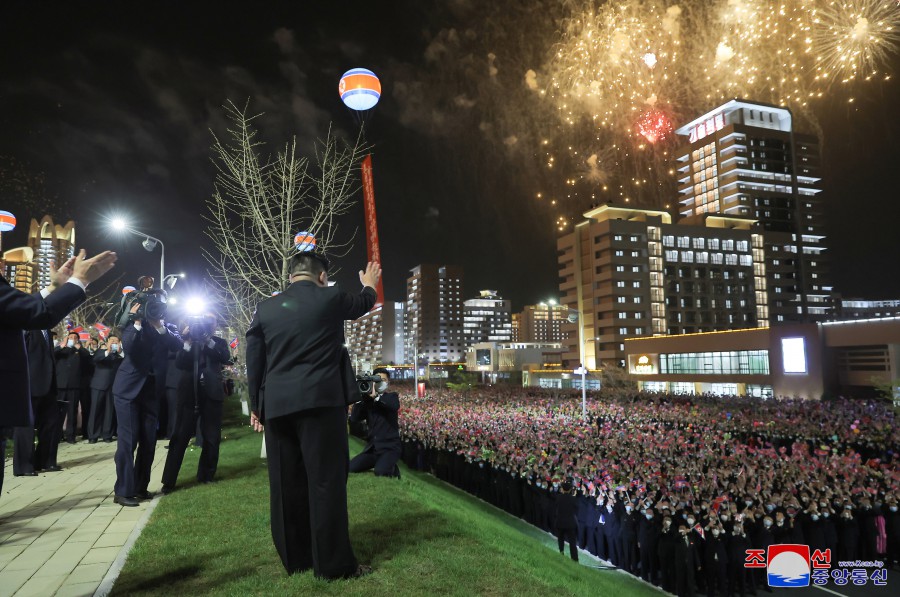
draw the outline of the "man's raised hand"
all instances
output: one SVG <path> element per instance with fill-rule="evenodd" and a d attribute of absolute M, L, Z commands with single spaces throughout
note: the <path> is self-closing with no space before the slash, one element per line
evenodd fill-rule
<path fill-rule="evenodd" d="M 87 285 L 99 278 L 111 269 L 114 265 L 117 259 L 116 253 L 109 251 L 105 251 L 96 255 L 90 259 L 86 259 L 86 251 L 82 249 L 74 260 L 73 276 L 80 280 Z"/>
<path fill-rule="evenodd" d="M 360 282 L 364 285 L 376 289 L 381 275 L 381 268 L 379 264 L 375 262 L 369 262 L 365 271 L 360 270 L 359 274 Z"/>

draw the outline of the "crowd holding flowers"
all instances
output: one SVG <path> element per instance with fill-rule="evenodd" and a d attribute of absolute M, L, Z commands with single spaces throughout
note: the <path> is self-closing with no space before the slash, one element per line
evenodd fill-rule
<path fill-rule="evenodd" d="M 730 594 L 752 589 L 754 579 L 743 570 L 745 549 L 786 542 L 807 543 L 814 549 L 832 549 L 835 559 L 880 558 L 896 561 L 900 552 L 900 515 L 897 510 L 900 493 L 900 437 L 890 403 L 839 399 L 827 402 L 690 395 L 653 394 L 624 391 L 602 392 L 592 395 L 586 419 L 581 416 L 580 397 L 560 391 L 492 387 L 463 393 L 437 389 L 426 399 L 405 398 L 399 419 L 407 463 L 432 473 L 544 529 L 555 530 L 553 499 L 569 484 L 579 497 L 578 534 L 580 546 L 675 593 L 688 594 L 697 589 Z"/>

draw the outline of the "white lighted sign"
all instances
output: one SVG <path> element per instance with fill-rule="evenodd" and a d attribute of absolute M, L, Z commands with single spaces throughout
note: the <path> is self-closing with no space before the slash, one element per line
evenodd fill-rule
<path fill-rule="evenodd" d="M 782 341 L 783 370 L 785 374 L 803 374 L 807 373 L 807 359 L 805 345 L 805 338 L 801 337 L 795 337 L 791 338 L 783 338 Z"/>
<path fill-rule="evenodd" d="M 720 113 L 715 115 L 696 125 L 690 129 L 689 138 L 691 143 L 704 138 L 725 127 L 724 119 L 724 115 Z"/>

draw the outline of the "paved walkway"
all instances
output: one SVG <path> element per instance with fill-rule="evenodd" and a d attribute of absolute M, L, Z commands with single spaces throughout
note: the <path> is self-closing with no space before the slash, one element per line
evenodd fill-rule
<path fill-rule="evenodd" d="M 160 497 L 132 508 L 122 507 L 113 502 L 115 471 L 113 459 L 116 443 L 61 444 L 58 461 L 63 470 L 55 473 L 40 473 L 35 477 L 15 477 L 12 473 L 12 455 L 9 445 L 2 496 L 0 500 L 0 597 L 51 596 L 69 597 L 93 595 L 103 585 L 101 593 L 108 592 L 127 551 L 140 531 L 142 519 L 146 520 Z M 161 470 L 165 461 L 167 440 L 161 440 L 158 444 L 149 491 L 156 492 L 160 486 Z M 112 566 L 122 554 L 117 566 Z"/>

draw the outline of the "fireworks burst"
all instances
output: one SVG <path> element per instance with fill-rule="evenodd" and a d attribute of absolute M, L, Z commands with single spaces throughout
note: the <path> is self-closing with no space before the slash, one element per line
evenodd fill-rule
<path fill-rule="evenodd" d="M 896 1 L 874 0 L 831 1 L 826 7 L 818 11 L 814 17 L 816 57 L 822 77 L 837 78 L 844 82 L 852 81 L 859 77 L 870 77 L 876 74 L 900 42 L 900 5 Z"/>

